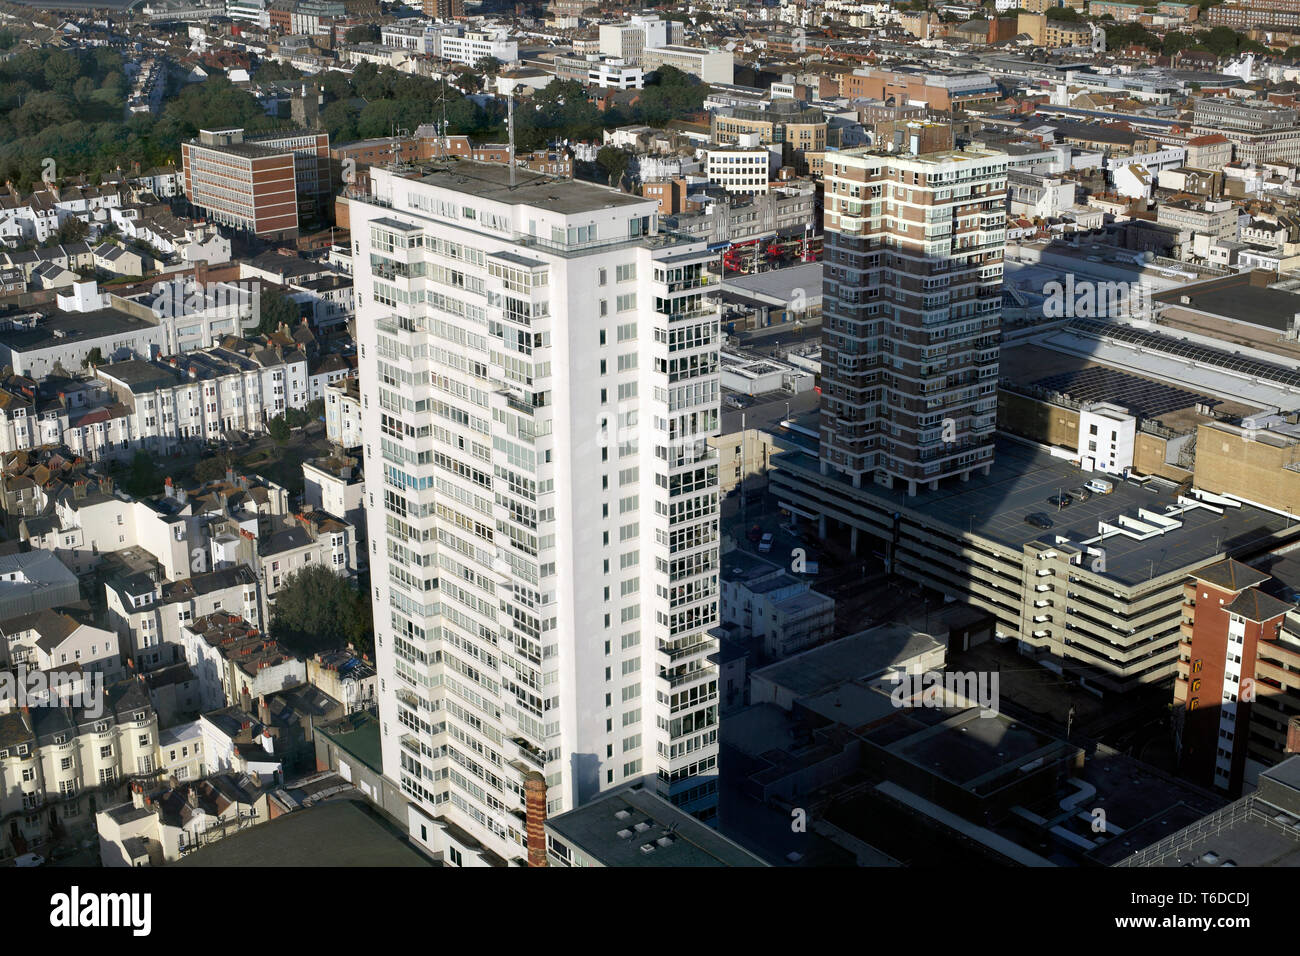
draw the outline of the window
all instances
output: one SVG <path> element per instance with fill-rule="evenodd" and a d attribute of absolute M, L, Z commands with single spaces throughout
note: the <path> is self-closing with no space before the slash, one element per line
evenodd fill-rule
<path fill-rule="evenodd" d="M 100 748 L 100 757 L 103 759 L 110 759 L 113 755 L 113 750 L 112 745 L 105 745 Z"/>
<path fill-rule="evenodd" d="M 453 866 L 460 867 L 463 865 L 463 860 L 461 852 L 457 848 L 448 846 L 448 858 Z"/>

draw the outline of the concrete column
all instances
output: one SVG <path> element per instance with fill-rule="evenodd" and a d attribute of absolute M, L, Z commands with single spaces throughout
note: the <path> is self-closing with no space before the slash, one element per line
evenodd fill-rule
<path fill-rule="evenodd" d="M 940 480 L 936 479 L 929 482 L 929 490 L 933 491 L 937 491 L 939 487 L 939 481 Z"/>
<path fill-rule="evenodd" d="M 818 537 L 825 540 L 827 534 L 827 520 L 825 515 L 822 514 L 817 517 Z"/>
<path fill-rule="evenodd" d="M 855 527 L 851 527 L 851 541 L 850 546 L 851 554 L 857 557 L 859 542 L 859 528 Z"/>
<path fill-rule="evenodd" d="M 917 489 L 915 480 L 908 479 L 908 492 L 909 497 L 915 496 Z"/>

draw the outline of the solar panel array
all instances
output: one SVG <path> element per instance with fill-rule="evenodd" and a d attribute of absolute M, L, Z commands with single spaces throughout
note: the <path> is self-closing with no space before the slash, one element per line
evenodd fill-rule
<path fill-rule="evenodd" d="M 1066 328 L 1080 334 L 1138 346 L 1239 374 L 1279 384 L 1300 388 L 1300 371 L 1294 367 L 1255 359 L 1160 333 L 1089 319 L 1072 319 Z"/>
<path fill-rule="evenodd" d="M 1095 366 L 1061 373 L 1033 382 L 1035 386 L 1063 394 L 1079 402 L 1108 402 L 1126 407 L 1131 413 L 1144 418 L 1157 418 L 1162 415 L 1212 400 L 1202 395 L 1105 367 Z"/>

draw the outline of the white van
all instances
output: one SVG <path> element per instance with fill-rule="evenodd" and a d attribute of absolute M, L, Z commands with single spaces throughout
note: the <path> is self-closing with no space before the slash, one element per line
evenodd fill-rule
<path fill-rule="evenodd" d="M 1113 490 L 1113 486 L 1111 482 L 1102 478 L 1094 478 L 1085 483 L 1085 487 L 1097 494 L 1110 494 Z"/>

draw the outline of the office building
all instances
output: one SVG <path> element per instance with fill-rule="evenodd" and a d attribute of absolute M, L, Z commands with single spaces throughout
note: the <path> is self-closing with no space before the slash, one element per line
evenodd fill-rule
<path fill-rule="evenodd" d="M 719 318 L 705 294 L 710 256 L 704 243 L 661 232 L 655 200 L 493 164 L 460 161 L 410 180 L 373 168 L 370 198 L 353 202 L 364 459 L 375 486 L 367 496 L 385 770 L 411 800 L 410 835 L 446 859 L 519 861 L 525 859 L 524 776 L 544 773 L 547 811 L 561 814 L 610 789 L 640 781 L 684 811 L 707 820 L 716 809 L 717 670 L 710 661 L 719 611 L 717 453 L 706 442 L 719 428 Z"/>
<path fill-rule="evenodd" d="M 645 48 L 640 57 L 640 64 L 648 73 L 666 65 L 696 76 L 706 83 L 732 83 L 734 78 L 734 57 L 730 51 L 698 48 L 679 45 L 668 45 L 661 47 Z"/>
<path fill-rule="evenodd" d="M 201 131 L 198 139 L 182 143 L 182 163 L 185 193 L 190 202 L 215 222 L 271 239 L 294 238 L 302 221 L 317 216 L 330 192 L 329 136 L 324 132 L 304 130 L 247 137 L 243 128 L 233 127 Z"/>

